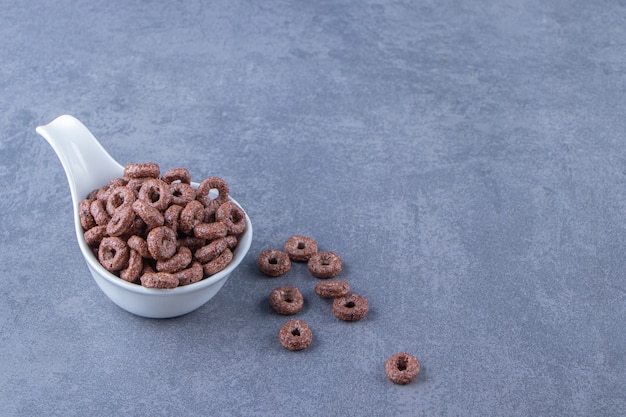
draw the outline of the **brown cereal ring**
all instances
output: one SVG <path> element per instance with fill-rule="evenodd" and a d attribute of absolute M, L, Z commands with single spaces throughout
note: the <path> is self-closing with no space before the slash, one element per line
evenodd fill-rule
<path fill-rule="evenodd" d="M 177 244 L 176 233 L 168 227 L 161 226 L 151 230 L 146 238 L 148 249 L 152 257 L 158 261 L 161 260 L 167 260 L 175 254 L 177 249 Z"/>
<path fill-rule="evenodd" d="M 227 236 L 228 230 L 227 225 L 219 221 L 212 223 L 200 223 L 194 227 L 193 232 L 194 236 L 202 238 L 209 240 L 213 240 L 219 238 Z"/>
<path fill-rule="evenodd" d="M 291 315 L 296 314 L 302 310 L 304 302 L 303 296 L 297 287 L 293 286 L 283 286 L 278 288 L 277 288 L 270 293 L 269 302 L 271 308 L 281 315 Z"/>
<path fill-rule="evenodd" d="M 103 238 L 107 236 L 106 232 L 106 228 L 105 224 L 100 226 L 95 226 L 86 231 L 85 231 L 83 235 L 86 243 L 89 247 L 95 248 L 99 245 Z"/>
<path fill-rule="evenodd" d="M 120 274 L 120 278 L 126 281 L 131 282 L 136 282 L 139 278 L 141 274 L 143 267 L 143 259 L 140 253 L 136 250 L 130 249 L 128 264 L 126 268 L 121 270 Z"/>
<path fill-rule="evenodd" d="M 203 264 L 203 271 L 205 275 L 210 276 L 215 274 L 221 271 L 231 262 L 233 258 L 233 253 L 227 247 L 217 258 L 207 263 Z"/>
<path fill-rule="evenodd" d="M 213 206 L 218 207 L 222 204 L 228 201 L 229 188 L 226 182 L 222 179 L 218 177 L 210 177 L 202 181 L 199 185 L 196 191 L 196 197 L 204 206 L 208 207 Z M 211 197 L 211 190 L 217 190 L 218 194 L 213 200 Z"/>
<path fill-rule="evenodd" d="M 315 293 L 322 298 L 335 298 L 347 295 L 350 290 L 350 286 L 348 282 L 341 280 L 335 281 L 321 281 L 317 283 L 314 289 Z"/>
<path fill-rule="evenodd" d="M 161 178 L 165 183 L 171 184 L 178 180 L 181 183 L 190 184 L 191 180 L 191 176 L 189 171 L 185 168 L 172 168 L 164 173 Z"/>
<path fill-rule="evenodd" d="M 140 253 L 143 258 L 152 258 L 152 255 L 150 254 L 146 240 L 141 237 L 137 235 L 133 235 L 128 238 L 127 243 L 130 248 Z"/>
<path fill-rule="evenodd" d="M 154 178 L 158 178 L 160 173 L 160 168 L 158 164 L 150 162 L 146 163 L 140 164 L 127 164 L 124 169 L 124 177 L 131 178 L 143 178 L 147 177 Z"/>
<path fill-rule="evenodd" d="M 164 225 L 164 217 L 162 213 L 157 209 L 149 205 L 146 201 L 142 200 L 136 200 L 132 205 L 134 212 L 145 222 L 147 226 L 151 229 Z"/>
<path fill-rule="evenodd" d="M 362 319 L 367 314 L 369 307 L 367 299 L 357 294 L 349 294 L 334 299 L 332 309 L 333 314 L 340 319 L 346 321 L 357 321 Z"/>
<path fill-rule="evenodd" d="M 106 227 L 107 234 L 110 236 L 120 236 L 130 231 L 135 218 L 135 214 L 130 204 L 117 208 L 117 209 L 112 217 Z"/>
<path fill-rule="evenodd" d="M 211 261 L 215 259 L 222 253 L 227 249 L 227 241 L 222 238 L 213 241 L 203 246 L 195 251 L 194 255 L 195 259 L 199 261 L 204 264 Z"/>
<path fill-rule="evenodd" d="M 164 225 L 170 228 L 175 231 L 178 231 L 179 227 L 180 214 L 184 208 L 182 206 L 175 204 L 171 204 L 164 213 Z"/>
<path fill-rule="evenodd" d="M 156 265 L 156 270 L 159 272 L 167 272 L 172 273 L 177 272 L 184 269 L 191 263 L 192 259 L 192 254 L 190 249 L 182 245 L 173 256 L 166 260 L 157 260 Z"/>
<path fill-rule="evenodd" d="M 257 259 L 257 264 L 260 270 L 265 274 L 269 276 L 276 277 L 287 273 L 291 267 L 291 263 L 287 253 L 278 250 L 268 249 L 260 253 Z"/>
<path fill-rule="evenodd" d="M 313 335 L 310 328 L 306 322 L 296 319 L 290 319 L 282 326 L 279 332 L 279 340 L 282 346 L 291 351 L 296 351 L 304 349 L 308 347 L 312 341 Z"/>
<path fill-rule="evenodd" d="M 220 205 L 215 214 L 216 220 L 225 224 L 228 229 L 228 234 L 238 235 L 244 232 L 246 228 L 246 220 L 244 211 L 234 203 L 230 201 L 228 201 Z"/>
<path fill-rule="evenodd" d="M 186 236 L 188 237 L 184 237 L 177 239 L 177 244 L 180 248 L 180 246 L 184 246 L 189 247 L 190 250 L 195 251 L 203 246 L 207 243 L 205 239 L 195 237 L 191 236 Z"/>
<path fill-rule="evenodd" d="M 141 187 L 138 194 L 138 199 L 145 201 L 149 205 L 160 211 L 165 211 L 170 203 L 170 198 L 169 185 L 161 180 L 156 178 L 152 178 L 145 181 Z"/>
<path fill-rule="evenodd" d="M 284 248 L 285 252 L 287 252 L 291 260 L 298 262 L 308 261 L 311 257 L 314 254 L 319 250 L 315 240 L 309 237 L 301 235 L 296 235 L 289 238 L 286 242 Z"/>
<path fill-rule="evenodd" d="M 203 276 L 203 270 L 202 266 L 198 261 L 194 261 L 190 267 L 186 269 L 174 273 L 174 275 L 179 281 L 180 286 L 188 285 L 202 280 Z"/>
<path fill-rule="evenodd" d="M 151 178 L 132 178 L 128 180 L 126 187 L 130 189 L 134 194 L 137 199 L 137 197 L 139 193 L 139 191 L 145 182 Z"/>
<path fill-rule="evenodd" d="M 81 225 L 84 230 L 88 230 L 95 226 L 96 226 L 96 222 L 92 214 L 91 215 L 90 207 L 93 200 L 87 199 L 83 199 L 79 204 L 79 217 Z"/>
<path fill-rule="evenodd" d="M 135 195 L 131 189 L 125 186 L 117 186 L 109 192 L 106 202 L 106 208 L 107 212 L 110 216 L 114 215 L 116 210 L 120 207 L 126 205 L 130 206 L 135 200 Z"/>
<path fill-rule="evenodd" d="M 99 245 L 98 254 L 98 258 L 101 265 L 110 272 L 119 271 L 127 266 L 129 258 L 129 249 L 126 243 L 121 239 L 117 237 L 104 237 Z"/>
<path fill-rule="evenodd" d="M 204 207 L 200 201 L 193 200 L 188 203 L 180 213 L 179 226 L 182 231 L 186 233 L 191 233 L 194 227 L 199 223 L 203 222 L 204 218 Z"/>
<path fill-rule="evenodd" d="M 339 274 L 342 269 L 342 261 L 339 255 L 333 252 L 324 251 L 322 252 L 318 252 L 312 255 L 307 264 L 308 269 L 313 276 L 324 279 L 333 277 Z"/>
<path fill-rule="evenodd" d="M 415 380 L 420 370 L 420 363 L 414 356 L 404 352 L 399 352 L 388 358 L 385 364 L 385 370 L 387 378 L 394 383 L 402 385 L 408 384 Z"/>
<path fill-rule="evenodd" d="M 96 198 L 105 202 L 106 202 L 111 191 L 115 188 L 119 186 L 125 186 L 127 182 L 124 178 L 115 178 L 105 185 L 99 189 L 96 194 Z"/>
<path fill-rule="evenodd" d="M 149 272 L 143 274 L 140 279 L 142 285 L 149 288 L 168 289 L 174 288 L 179 285 L 179 281 L 173 274 L 162 272 Z"/>
<path fill-rule="evenodd" d="M 109 222 L 110 218 L 106 210 L 104 201 L 98 199 L 91 202 L 90 211 L 97 225 L 105 225 Z"/>
<path fill-rule="evenodd" d="M 204 218 L 203 222 L 206 223 L 212 223 L 216 221 L 216 217 L 215 214 L 217 210 L 217 207 L 209 206 L 211 207 L 205 207 L 204 212 Z"/>
<path fill-rule="evenodd" d="M 233 235 L 228 235 L 223 238 L 225 239 L 227 243 L 227 247 L 230 249 L 232 249 L 236 247 L 238 243 L 238 239 L 237 236 Z"/>
<path fill-rule="evenodd" d="M 99 190 L 100 189 L 95 189 L 91 191 L 86 198 L 86 200 L 93 200 L 97 199 L 97 194 Z"/>
<path fill-rule="evenodd" d="M 173 204 L 185 205 L 196 198 L 196 191 L 189 184 L 180 182 L 182 183 L 176 183 L 169 185 L 168 191 L 170 200 Z"/>

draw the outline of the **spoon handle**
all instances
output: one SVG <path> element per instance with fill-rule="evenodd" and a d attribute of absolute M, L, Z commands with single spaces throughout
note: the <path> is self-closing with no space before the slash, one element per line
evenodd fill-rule
<path fill-rule="evenodd" d="M 123 166 L 114 160 L 82 122 L 70 115 L 62 115 L 46 125 L 37 127 L 36 132 L 42 136 L 50 144 L 60 160 L 65 171 L 69 184 L 73 202 L 75 206 L 93 190 L 102 186 L 112 179 L 123 175 Z"/>

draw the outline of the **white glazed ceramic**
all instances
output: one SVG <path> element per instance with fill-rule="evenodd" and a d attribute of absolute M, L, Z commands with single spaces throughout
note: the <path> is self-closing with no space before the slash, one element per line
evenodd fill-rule
<path fill-rule="evenodd" d="M 234 269 L 240 264 L 250 248 L 253 233 L 251 223 L 246 213 L 247 228 L 234 251 L 233 260 L 224 270 L 197 283 L 172 289 L 151 289 L 127 282 L 110 273 L 102 267 L 84 240 L 78 209 L 79 203 L 92 191 L 123 175 L 123 166 L 114 160 L 85 126 L 77 119 L 68 115 L 63 115 L 46 125 L 37 127 L 35 131 L 45 138 L 55 151 L 63 166 L 69 183 L 74 211 L 75 230 L 79 246 L 95 281 L 101 290 L 117 305 L 128 312 L 141 316 L 152 318 L 169 318 L 179 316 L 190 312 L 205 304 L 221 289 Z M 231 198 L 234 203 L 239 205 L 235 200 Z M 197 187 L 198 183 L 191 183 Z"/>

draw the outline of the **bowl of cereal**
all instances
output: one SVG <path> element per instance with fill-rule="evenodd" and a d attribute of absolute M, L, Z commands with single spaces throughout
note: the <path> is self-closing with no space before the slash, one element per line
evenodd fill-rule
<path fill-rule="evenodd" d="M 88 129 L 77 119 L 67 114 L 35 129 L 53 148 L 61 162 L 69 182 L 74 212 L 75 231 L 78 243 L 89 270 L 98 286 L 111 301 L 128 312 L 148 318 L 170 318 L 186 314 L 202 306 L 218 293 L 232 273 L 246 256 L 252 241 L 252 223 L 239 203 L 230 196 L 228 185 L 220 177 L 211 177 L 193 183 L 186 168 L 173 168 L 162 173 L 158 164 L 150 162 L 122 165 L 112 158 Z"/>

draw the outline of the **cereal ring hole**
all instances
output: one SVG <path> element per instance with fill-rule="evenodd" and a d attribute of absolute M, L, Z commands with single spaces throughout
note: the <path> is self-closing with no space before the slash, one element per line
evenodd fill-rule
<path fill-rule="evenodd" d="M 148 192 L 146 197 L 149 199 L 149 202 L 154 203 L 158 201 L 161 197 L 159 192 L 154 188 L 150 188 L 149 192 Z"/>
<path fill-rule="evenodd" d="M 353 308 L 357 305 L 352 301 L 348 301 L 345 305 L 345 307 L 349 308 Z"/>
<path fill-rule="evenodd" d="M 301 250 L 306 248 L 306 246 L 304 242 L 299 242 L 297 246 L 297 249 Z"/>
<path fill-rule="evenodd" d="M 403 371 L 407 370 L 408 366 L 408 361 L 406 357 L 402 356 L 403 357 L 398 358 L 397 363 L 397 368 L 399 371 Z"/>
<path fill-rule="evenodd" d="M 278 259 L 276 257 L 272 257 L 268 259 L 268 263 L 274 265 L 278 264 Z"/>
<path fill-rule="evenodd" d="M 294 328 L 291 333 L 293 336 L 297 337 L 301 336 L 301 334 L 299 330 L 300 329 Z"/>

